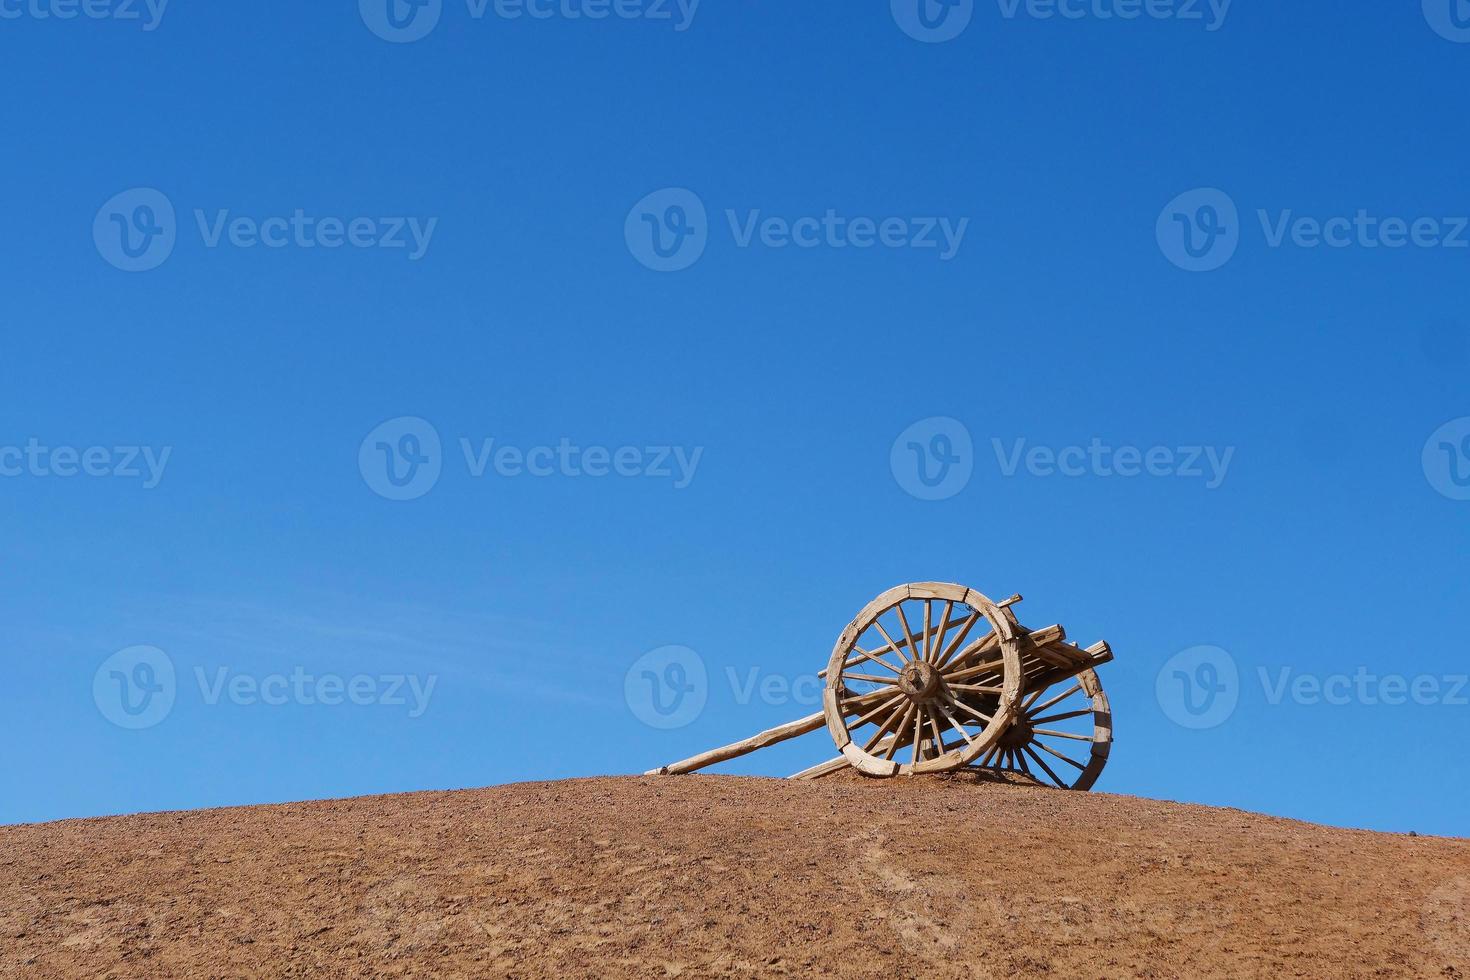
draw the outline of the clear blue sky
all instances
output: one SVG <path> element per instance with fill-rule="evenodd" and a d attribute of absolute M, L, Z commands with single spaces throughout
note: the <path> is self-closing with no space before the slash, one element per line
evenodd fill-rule
<path fill-rule="evenodd" d="M 0 822 L 636 772 L 819 708 L 741 692 L 748 677 L 800 680 L 824 666 L 838 632 L 872 596 L 895 583 L 936 578 L 1026 598 L 1022 621 L 1112 643 L 1118 659 L 1104 670 L 1119 739 L 1098 789 L 1226 805 L 1355 827 L 1466 833 L 1467 644 L 1470 430 L 1446 424 L 1470 415 L 1470 339 L 1463 299 L 1470 249 L 1451 247 L 1466 197 L 1463 93 L 1470 55 L 1448 6 L 1437 30 L 1419 4 L 1234 3 L 1223 22 L 1161 18 L 1050 17 L 984 1 L 952 40 L 917 41 L 886 2 L 702 2 L 683 31 L 680 18 L 513 19 L 447 0 L 421 40 L 390 43 L 354 3 L 169 4 L 159 21 L 37 17 L 57 0 L 0 0 L 4 198 L 0 450 L 0 692 Z M 670 644 L 691 648 L 707 670 L 703 709 L 677 729 L 651 727 L 624 680 L 642 655 Z M 1309 247 L 1310 227 L 1270 243 L 1282 220 L 1352 218 L 1434 219 L 1441 245 Z M 1233 712 L 1198 729 L 1171 685 L 1213 679 L 1170 658 L 1204 644 L 1224 649 L 1237 673 Z M 1436 678 L 1435 697 L 1386 705 L 1379 679 L 1330 704 L 1274 691 L 1282 670 L 1324 682 L 1339 674 Z M 1091 443 L 1159 450 L 1157 471 L 1189 470 L 1187 446 L 1233 451 L 1223 476 L 1119 476 L 1082 453 Z M 119 715 L 112 683 L 165 684 L 119 650 L 160 649 L 176 673 L 162 717 Z M 902 467 L 913 424 L 969 474 L 934 497 Z M 941 248 L 854 246 L 864 219 L 900 218 L 892 239 L 968 220 L 953 255 Z M 374 240 L 411 216 L 427 242 L 402 248 L 304 247 L 328 216 Z M 438 481 L 406 501 L 371 465 L 380 451 L 433 459 Z M 781 776 L 830 753 L 820 732 L 724 769 Z M 797 248 L 750 221 L 827 217 L 844 223 Z M 1229 223 L 1209 272 L 1168 237 L 1191 221 L 1196 235 Z M 319 684 L 262 705 L 248 687 L 298 669 Z M 123 228 L 138 242 L 173 244 L 154 269 L 124 272 Z M 371 678 L 360 703 L 322 704 L 324 676 Z M 1008 460 L 1017 443 L 1066 455 L 1078 476 Z M 705 249 L 672 272 L 639 233 Z M 635 447 L 619 477 L 609 462 L 557 453 L 567 446 Z M 398 675 L 433 685 L 418 716 L 388 690 Z M 532 456 L 472 471 L 485 439 Z M 680 447 L 692 471 L 661 467 L 646 447 Z M 252 225 L 220 226 L 244 216 L 284 247 L 249 246 Z"/>

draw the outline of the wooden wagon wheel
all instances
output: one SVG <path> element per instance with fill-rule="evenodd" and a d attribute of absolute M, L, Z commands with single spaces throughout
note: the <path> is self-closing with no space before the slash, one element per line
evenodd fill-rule
<path fill-rule="evenodd" d="M 1009 612 L 978 592 L 956 584 L 919 583 L 893 588 L 873 600 L 839 636 L 827 668 L 823 704 L 825 721 L 837 747 L 852 766 L 869 775 L 882 776 L 946 771 L 963 767 L 990 753 L 1017 715 L 1025 681 L 1020 658 L 1022 634 Z M 895 755 L 907 746 L 909 762 L 896 762 Z M 985 697 L 989 711 L 975 707 L 975 698 Z"/>
<path fill-rule="evenodd" d="M 1092 787 L 1106 764 L 1112 741 L 1112 719 L 1109 702 L 1095 671 L 1089 668 L 1072 678 L 1047 688 L 1033 691 L 1022 700 L 1016 719 L 992 748 L 981 757 L 979 768 L 995 771 L 1009 770 L 1023 773 L 1044 783 L 1048 781 L 1062 788 L 1085 791 Z M 1084 762 L 1076 759 L 1078 743 L 1089 743 L 1091 753 Z"/>

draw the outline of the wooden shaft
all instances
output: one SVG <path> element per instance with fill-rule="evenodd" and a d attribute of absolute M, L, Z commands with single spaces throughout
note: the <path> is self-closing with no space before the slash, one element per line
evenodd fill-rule
<path fill-rule="evenodd" d="M 822 728 L 825 724 L 825 716 L 822 711 L 762 732 L 741 741 L 707 751 L 683 760 L 646 772 L 645 775 L 675 775 L 689 773 L 748 754 L 757 750 Z M 882 700 L 881 696 L 892 696 L 891 690 L 885 689 L 849 699 L 844 704 L 844 715 L 855 714 Z"/>

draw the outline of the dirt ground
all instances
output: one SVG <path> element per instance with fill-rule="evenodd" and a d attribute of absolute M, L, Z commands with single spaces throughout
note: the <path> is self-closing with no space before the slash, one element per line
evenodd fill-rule
<path fill-rule="evenodd" d="M 252 808 L 120 817 L 0 829 L 0 977 L 671 977 L 821 975 L 848 977 L 1470 977 L 1470 842 L 1333 829 L 1231 810 L 982 782 L 968 776 L 871 781 L 847 774 L 814 783 L 726 777 L 607 778 Z"/>

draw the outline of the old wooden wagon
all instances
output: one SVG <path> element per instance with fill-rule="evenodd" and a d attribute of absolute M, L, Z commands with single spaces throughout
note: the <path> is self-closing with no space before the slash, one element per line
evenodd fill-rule
<path fill-rule="evenodd" d="M 1060 624 L 1033 630 L 1020 624 L 1013 611 L 1021 595 L 996 602 L 962 585 L 929 582 L 900 585 L 878 596 L 841 632 L 824 672 L 823 711 L 649 772 L 670 775 L 692 772 L 822 728 L 828 729 L 840 756 L 792 775 L 798 779 L 818 778 L 849 767 L 872 777 L 886 777 L 974 769 L 995 774 L 1013 774 L 1071 789 L 1090 790 L 1106 763 L 1112 739 L 1112 714 L 1095 669 L 1113 658 L 1106 641 L 1082 649 L 1068 641 Z"/>

